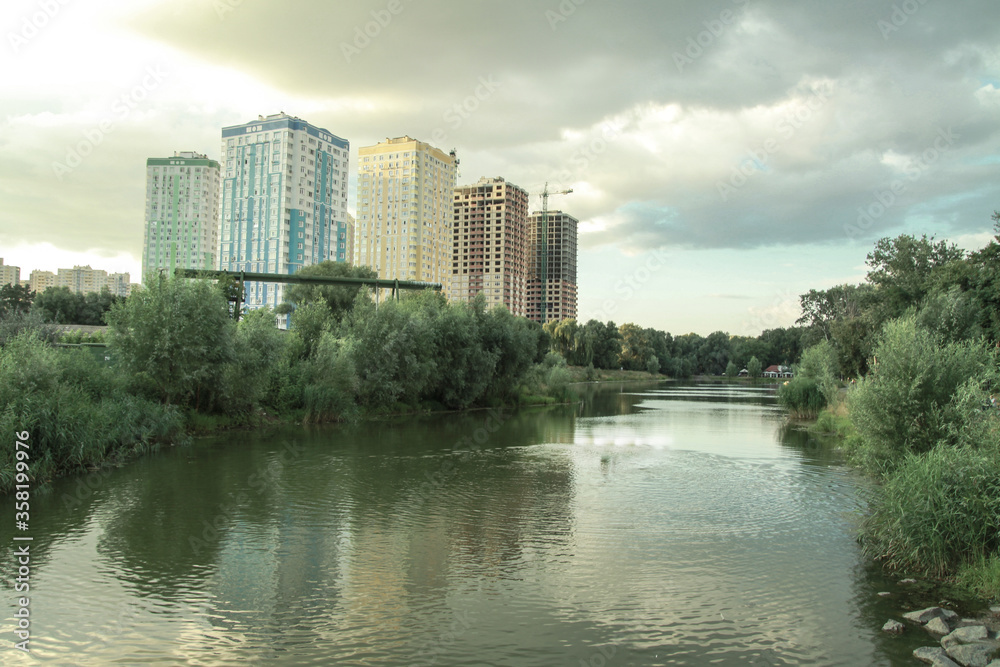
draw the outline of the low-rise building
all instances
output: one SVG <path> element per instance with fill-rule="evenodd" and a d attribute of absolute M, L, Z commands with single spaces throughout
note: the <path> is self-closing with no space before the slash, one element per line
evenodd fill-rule
<path fill-rule="evenodd" d="M 0 285 L 5 285 L 18 286 L 20 283 L 20 268 L 12 265 L 5 265 L 2 258 L 0 258 Z"/>
<path fill-rule="evenodd" d="M 29 286 L 30 290 L 36 293 L 40 293 L 51 287 L 57 286 L 57 275 L 50 271 L 36 270 L 32 270 L 29 277 Z"/>

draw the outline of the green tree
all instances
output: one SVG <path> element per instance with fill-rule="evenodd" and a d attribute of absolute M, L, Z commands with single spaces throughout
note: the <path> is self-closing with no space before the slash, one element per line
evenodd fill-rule
<path fill-rule="evenodd" d="M 513 400 L 518 388 L 532 367 L 537 347 L 537 330 L 524 318 L 514 317 L 504 308 L 495 308 L 484 314 L 480 324 L 484 350 L 497 356 L 496 370 L 485 392 L 485 398 L 492 402 Z"/>
<path fill-rule="evenodd" d="M 980 309 L 980 325 L 988 339 L 995 343 L 1000 341 L 1000 211 L 993 214 L 996 236 L 985 248 L 971 254 L 967 261 L 971 275 L 969 290 Z"/>
<path fill-rule="evenodd" d="M 706 339 L 694 332 L 674 337 L 673 342 L 672 358 L 667 371 L 672 377 L 685 378 L 689 377 L 702 371 L 698 359 L 698 351 Z"/>
<path fill-rule="evenodd" d="M 957 283 L 946 290 L 936 289 L 927 295 L 917 315 L 917 321 L 920 326 L 934 333 L 947 342 L 954 342 L 977 339 L 984 333 L 981 324 L 982 307 L 969 292 L 963 292 Z"/>
<path fill-rule="evenodd" d="M 311 356 L 323 333 L 331 331 L 334 325 L 334 317 L 326 301 L 319 300 L 309 302 L 299 306 L 291 315 L 291 329 L 297 332 L 305 345 L 305 357 Z"/>
<path fill-rule="evenodd" d="M 337 338 L 332 332 L 324 332 L 316 346 L 316 352 L 304 365 L 303 403 L 306 411 L 306 420 L 310 422 L 337 421 L 349 420 L 356 416 L 357 408 L 354 399 L 357 392 L 357 378 L 350 349 L 350 341 Z"/>
<path fill-rule="evenodd" d="M 347 352 L 357 375 L 358 399 L 360 404 L 371 409 L 389 409 L 399 402 L 416 405 L 438 370 L 433 356 L 433 331 L 430 319 L 414 313 L 401 302 L 390 300 L 378 306 L 363 294 L 359 294 L 352 309 L 340 324 L 339 337 L 347 341 Z"/>
<path fill-rule="evenodd" d="M 596 320 L 589 320 L 583 328 L 582 337 L 585 353 L 595 368 L 606 369 L 618 368 L 622 344 L 618 327 L 612 322 L 602 323 Z"/>
<path fill-rule="evenodd" d="M 285 302 L 276 310 L 280 314 L 291 312 L 295 307 L 320 302 L 325 303 L 334 320 L 339 322 L 352 307 L 357 296 L 362 289 L 361 285 L 324 285 L 308 283 L 297 283 L 292 285 L 285 291 Z M 374 270 L 365 266 L 353 266 L 344 262 L 325 261 L 302 268 L 296 273 L 297 277 L 354 278 L 374 279 L 378 277 Z"/>
<path fill-rule="evenodd" d="M 448 369 L 437 373 L 425 392 L 428 398 L 450 409 L 464 409 L 480 400 L 485 393 L 495 372 L 500 353 L 498 349 L 486 350 L 483 341 L 482 325 L 487 317 L 484 298 L 475 298 L 472 303 L 460 303 L 448 304 L 442 295 L 428 291 L 408 300 L 406 304 L 420 309 L 431 322 L 432 354 L 438 369 Z"/>
<path fill-rule="evenodd" d="M 763 331 L 759 337 L 765 351 L 762 357 L 773 363 L 790 366 L 798 362 L 801 356 L 803 348 L 802 344 L 804 329 L 800 327 L 791 327 L 787 328 L 777 328 Z"/>
<path fill-rule="evenodd" d="M 579 342 L 577 322 L 573 319 L 551 320 L 543 325 L 544 330 L 549 334 L 551 341 L 551 349 L 562 356 L 570 364 L 578 364 L 577 351 Z"/>
<path fill-rule="evenodd" d="M 73 292 L 69 287 L 62 286 L 48 288 L 36 296 L 32 305 L 32 310 L 39 313 L 45 321 L 55 324 L 82 324 L 83 314 L 86 300 L 84 295 Z"/>
<path fill-rule="evenodd" d="M 651 354 L 647 360 L 646 369 L 650 374 L 655 376 L 659 374 L 660 367 L 659 360 L 655 354 Z"/>
<path fill-rule="evenodd" d="M 161 277 L 133 294 L 123 302 L 115 303 L 107 316 L 109 327 L 109 344 L 121 368 L 142 384 L 151 388 L 162 401 L 173 404 L 193 404 L 197 408 L 208 402 L 214 392 L 218 391 L 225 365 L 234 359 L 233 338 L 235 324 L 230 316 L 228 304 L 220 290 L 210 282 Z"/>
<path fill-rule="evenodd" d="M 755 355 L 747 362 L 747 370 L 750 377 L 754 379 L 760 378 L 763 370 L 762 364 Z"/>
<path fill-rule="evenodd" d="M 724 371 L 727 363 L 731 356 L 730 336 L 724 332 L 717 331 L 705 338 L 697 350 L 697 357 L 700 372 L 707 375 L 721 375 Z"/>
<path fill-rule="evenodd" d="M 739 373 L 739 369 L 733 361 L 728 361 L 725 371 L 725 375 L 729 378 L 736 378 Z"/>
<path fill-rule="evenodd" d="M 289 334 L 278 330 L 276 326 L 275 314 L 269 307 L 248 311 L 235 327 L 233 361 L 227 365 L 224 376 L 225 391 L 222 398 L 227 412 L 251 412 L 265 405 L 278 407 L 281 390 L 281 378 L 287 373 L 290 360 L 286 353 L 290 339 Z"/>
<path fill-rule="evenodd" d="M 632 323 L 621 324 L 619 328 L 621 339 L 620 366 L 628 370 L 644 370 L 648 359 L 653 352 L 650 340 L 645 330 Z"/>
<path fill-rule="evenodd" d="M 36 292 L 31 291 L 27 285 L 17 285 L 5 284 L 0 289 L 0 317 L 16 314 L 26 314 L 30 309 Z"/>
<path fill-rule="evenodd" d="M 870 269 L 867 275 L 868 282 L 875 287 L 884 316 L 882 321 L 902 315 L 909 307 L 918 306 L 934 284 L 935 272 L 952 263 L 963 259 L 965 253 L 954 245 L 923 236 L 919 239 L 905 234 L 893 239 L 884 238 L 879 240 L 867 258 L 867 263 Z"/>
<path fill-rule="evenodd" d="M 795 378 L 807 378 L 814 381 L 825 400 L 826 405 L 833 405 L 838 398 L 839 388 L 837 377 L 839 365 L 836 353 L 831 343 L 825 340 L 805 350 L 795 373 Z"/>

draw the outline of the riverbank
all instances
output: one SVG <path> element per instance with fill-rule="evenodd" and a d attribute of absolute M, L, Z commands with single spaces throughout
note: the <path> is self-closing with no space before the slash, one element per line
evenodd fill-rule
<path fill-rule="evenodd" d="M 68 645 L 85 646 L 92 663 L 166 661 L 182 652 L 208 661 L 348 663 L 363 651 L 373 661 L 400 663 L 438 647 L 442 627 L 455 626 L 458 649 L 436 653 L 441 665 L 465 665 L 472 654 L 507 665 L 522 662 L 529 649 L 538 664 L 590 663 L 592 653 L 621 664 L 660 664 L 669 659 L 697 664 L 829 664 L 874 664 L 870 656 L 906 643 L 860 631 L 852 619 L 874 615 L 878 598 L 860 599 L 844 591 L 877 590 L 859 564 L 849 527 L 856 482 L 837 467 L 802 461 L 793 438 L 776 430 L 772 398 L 722 385 L 694 387 L 686 383 L 604 383 L 574 388 L 588 401 L 582 407 L 530 408 L 497 415 L 479 411 L 223 434 L 182 448 L 167 448 L 121 468 L 54 481 L 50 493 L 39 494 L 33 546 L 44 563 L 31 600 L 47 627 L 67 628 L 61 633 L 39 632 L 36 654 L 58 663 Z M 137 620 L 111 645 L 90 639 L 103 631 L 93 614 L 111 618 L 123 607 Z M 375 608 L 362 588 L 371 581 L 400 582 Z M 386 622 L 366 625 L 361 637 L 342 631 L 354 618 L 375 613 Z M 94 597 L 85 589 L 67 597 L 65 581 L 81 581 L 106 594 Z M 306 628 L 305 634 L 290 633 L 276 646 L 275 626 Z M 215 628 L 209 635 L 189 632 L 192 627 Z M 608 609 L 616 610 L 613 627 L 606 623 Z M 905 659 L 914 646 L 890 654 Z M 545 634 L 524 633 L 525 623 Z M 161 600 L 200 604 L 149 604 Z M 796 622 L 811 619 L 800 633 Z M 312 641 L 319 632 L 331 641 Z"/>
<path fill-rule="evenodd" d="M 597 369 L 580 366 L 567 366 L 570 383 L 617 382 L 657 381 L 670 379 L 662 375 L 653 375 L 645 371 L 639 371 L 612 369 Z"/>
<path fill-rule="evenodd" d="M 975 501 L 981 495 L 977 489 L 996 477 L 996 468 L 987 456 L 979 467 L 969 467 L 966 461 L 968 453 L 939 447 L 922 456 L 911 456 L 898 472 L 884 476 L 874 475 L 858 462 L 858 452 L 863 445 L 851 416 L 847 397 L 843 394 L 837 403 L 822 410 L 815 419 L 799 420 L 812 435 L 826 439 L 845 454 L 847 461 L 871 479 L 874 484 L 859 536 L 867 555 L 893 574 L 905 579 L 918 578 L 938 587 L 961 591 L 985 605 L 1000 603 L 1000 560 L 995 556 L 968 557 L 966 549 L 991 538 L 987 533 L 980 537 L 977 522 L 988 534 L 990 504 L 981 505 Z M 914 561 L 906 561 L 906 552 L 892 551 L 890 540 L 898 544 L 904 540 L 911 548 L 937 554 L 938 568 L 914 567 Z M 893 529 L 894 534 L 886 535 L 886 522 L 891 516 L 904 520 Z M 972 516 L 963 521 L 962 512 L 981 512 L 979 519 Z"/>

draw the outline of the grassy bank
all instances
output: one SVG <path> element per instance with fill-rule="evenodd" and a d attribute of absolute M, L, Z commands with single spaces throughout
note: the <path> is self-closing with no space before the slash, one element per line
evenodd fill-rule
<path fill-rule="evenodd" d="M 831 392 L 832 401 L 819 413 L 811 431 L 839 438 L 850 462 L 875 480 L 858 536 L 865 553 L 892 571 L 956 582 L 981 599 L 1000 600 L 1000 412 L 992 405 L 990 393 L 998 388 L 998 352 L 981 341 L 949 341 L 921 326 L 913 317 L 888 322 L 875 348 L 873 370 L 846 391 Z M 821 386 L 826 380 L 821 376 L 806 376 L 811 385 Z"/>
<path fill-rule="evenodd" d="M 28 460 L 16 461 L 14 447 L 4 447 L 0 456 L 0 492 L 9 492 L 15 483 L 23 483 L 25 474 L 39 481 L 105 464 L 122 462 L 164 443 L 186 441 L 184 414 L 176 407 L 131 394 L 126 381 L 85 350 L 54 348 L 33 334 L 22 334 L 9 341 L 0 351 L 0 402 L 4 407 L 0 417 L 3 434 L 28 433 Z"/>
<path fill-rule="evenodd" d="M 248 312 L 235 322 L 221 287 L 207 282 L 158 279 L 111 308 L 108 316 L 107 349 L 95 355 L 74 332 L 73 347 L 53 340 L 53 332 L 25 325 L 0 342 L 0 420 L 8 433 L 30 433 L 31 465 L 18 470 L 12 449 L 0 456 L 0 492 L 10 492 L 21 471 L 37 482 L 130 458 L 165 443 L 184 443 L 193 435 L 283 423 L 321 423 L 478 408 L 563 403 L 576 399 L 569 386 L 572 376 L 561 356 L 550 353 L 541 327 L 500 308 L 487 310 L 482 299 L 469 304 L 450 304 L 431 291 L 376 306 L 367 292 L 317 294 L 294 309 L 292 331 L 278 331 L 274 313 L 267 309 Z"/>
<path fill-rule="evenodd" d="M 644 371 L 609 369 L 595 369 L 591 367 L 575 366 L 567 366 L 567 371 L 569 375 L 569 382 L 573 383 L 596 382 L 622 382 L 653 381 L 668 379 L 660 374 L 654 375 Z"/>

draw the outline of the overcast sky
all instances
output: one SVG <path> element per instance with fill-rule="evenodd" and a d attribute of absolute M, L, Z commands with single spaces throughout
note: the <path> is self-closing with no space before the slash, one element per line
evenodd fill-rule
<path fill-rule="evenodd" d="M 5 0 L 0 15 L 4 38 L 0 50 L 0 254 L 7 264 L 50 270 L 82 263 L 139 276 L 145 193 L 145 159 L 192 149 L 219 158 L 221 127 L 283 110 L 348 139 L 353 149 L 406 134 L 459 152 L 461 184 L 499 175 L 537 194 L 544 186 L 575 191 L 550 203 L 581 219 L 579 263 L 580 318 L 635 322 L 675 333 L 725 331 L 747 335 L 795 321 L 800 292 L 863 279 L 865 257 L 876 239 L 905 232 L 950 239 L 971 250 L 991 238 L 991 213 L 1000 205 L 1000 4 L 993 0 L 808 0 L 634 1 L 326 0 Z M 349 209 L 354 212 L 356 173 L 352 167 Z"/>

